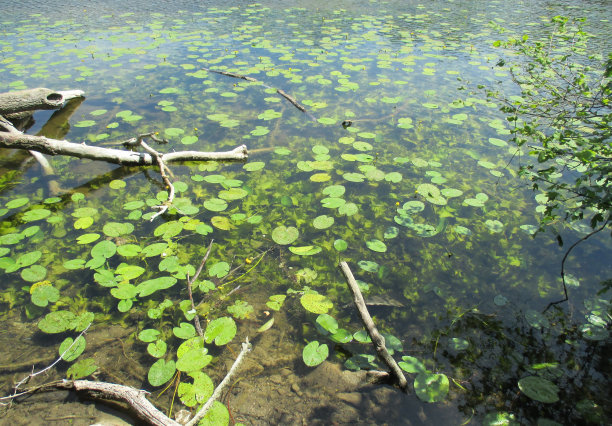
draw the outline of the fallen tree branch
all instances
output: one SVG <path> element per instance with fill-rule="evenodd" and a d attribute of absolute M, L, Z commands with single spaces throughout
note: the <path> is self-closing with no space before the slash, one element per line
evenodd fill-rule
<path fill-rule="evenodd" d="M 112 383 L 83 380 L 65 380 L 48 383 L 2 399 L 13 399 L 19 396 L 33 393 L 42 389 L 53 388 L 71 390 L 81 393 L 87 394 L 90 398 L 100 400 L 112 400 L 126 403 L 138 417 L 149 424 L 161 426 L 178 426 L 182 424 L 165 415 L 150 402 L 145 396 L 149 392 L 128 386 Z M 233 376 L 252 347 L 247 337 L 242 344 L 242 349 L 229 371 L 208 400 L 196 413 L 192 419 L 186 422 L 184 426 L 194 426 L 203 418 L 227 386 Z M 39 374 L 53 367 L 55 363 L 36 373 Z"/>
<path fill-rule="evenodd" d="M 137 415 L 137 416 L 148 423 L 153 425 L 166 426 L 179 426 L 180 424 L 165 415 L 154 406 L 145 396 L 148 392 L 127 386 L 111 383 L 89 381 L 87 380 L 78 380 L 72 381 L 68 380 L 64 380 L 55 384 L 55 388 L 74 390 L 80 393 L 85 393 L 92 398 L 126 402 Z"/>
<path fill-rule="evenodd" d="M 0 148 L 23 149 L 36 151 L 50 155 L 67 155 L 75 157 L 102 161 L 127 166 L 158 165 L 157 159 L 149 153 L 141 153 L 124 150 L 92 146 L 38 136 L 0 132 Z M 164 163 L 186 161 L 246 161 L 248 157 L 247 145 L 241 145 L 230 151 L 218 152 L 181 151 L 162 154 L 161 158 Z"/>
<path fill-rule="evenodd" d="M 391 371 L 399 386 L 402 390 L 406 391 L 407 387 L 407 381 L 401 369 L 389 353 L 386 347 L 384 337 L 378 331 L 368 311 L 364 300 L 358 285 L 347 263 L 343 261 L 339 265 L 343 273 L 353 295 L 353 300 L 363 323 L 374 345 L 376 351 L 380 357 Z"/>
<path fill-rule="evenodd" d="M 316 121 L 316 117 L 311 113 L 293 97 L 291 96 L 281 89 L 274 88 L 252 77 L 247 76 L 231 72 L 210 69 L 208 68 L 202 68 L 203 70 L 230 77 L 234 78 L 241 79 L 251 82 L 257 82 L 261 83 L 263 87 L 276 90 L 277 93 L 288 101 L 294 106 L 302 112 L 306 114 L 311 120 Z"/>
<path fill-rule="evenodd" d="M 192 419 L 185 424 L 185 426 L 194 426 L 204 417 L 213 404 L 220 396 L 225 387 L 227 386 L 231 378 L 238 368 L 243 360 L 246 354 L 251 350 L 252 346 L 249 342 L 248 337 L 242 344 L 242 349 L 229 371 L 221 383 L 217 386 L 212 395 L 201 409 L 196 413 Z"/>
<path fill-rule="evenodd" d="M 192 289 L 192 285 L 198 278 L 206 263 L 212 249 L 214 239 L 212 239 L 203 258 L 199 267 L 194 276 L 190 279 L 189 275 L 187 273 L 187 285 L 189 298 L 191 305 L 191 311 L 195 314 L 194 319 L 194 323 L 196 330 L 201 338 L 204 339 L 203 331 L 200 323 L 195 304 L 194 303 Z"/>

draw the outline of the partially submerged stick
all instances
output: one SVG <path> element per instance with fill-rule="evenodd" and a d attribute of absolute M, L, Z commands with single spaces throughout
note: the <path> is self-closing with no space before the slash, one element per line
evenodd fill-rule
<path fill-rule="evenodd" d="M 158 426 L 180 426 L 180 423 L 168 417 L 154 406 L 146 397 L 149 392 L 128 386 L 112 383 L 83 380 L 65 380 L 51 383 L 21 392 L 2 399 L 13 399 L 19 396 L 32 393 L 38 390 L 51 387 L 72 390 L 86 394 L 94 399 L 110 400 L 126 402 L 138 417 L 147 423 Z M 216 388 L 207 402 L 199 409 L 191 420 L 185 423 L 186 426 L 194 426 L 203 418 L 224 390 L 252 347 L 247 337 L 242 344 L 242 349 L 226 376 Z M 38 372 L 48 371 L 56 363 Z"/>
<path fill-rule="evenodd" d="M 365 302 L 358 285 L 347 263 L 343 261 L 339 265 L 343 273 L 353 295 L 353 299 L 362 321 L 370 337 L 379 356 L 388 367 L 395 378 L 399 386 L 402 390 L 406 391 L 407 387 L 407 381 L 401 369 L 389 353 L 386 347 L 384 337 L 378 331 L 367 309 Z"/>
<path fill-rule="evenodd" d="M 288 101 L 294 106 L 302 112 L 306 114 L 311 120 L 316 121 L 316 117 L 311 113 L 292 96 L 287 93 L 281 89 L 274 88 L 252 77 L 247 76 L 231 72 L 210 69 L 208 68 L 202 68 L 203 70 L 230 77 L 234 78 L 241 79 L 251 82 L 259 82 L 263 87 L 276 90 L 277 93 Z"/>
<path fill-rule="evenodd" d="M 185 426 L 194 426 L 203 418 L 212 406 L 212 405 L 220 396 L 224 389 L 229 383 L 231 378 L 242 362 L 246 354 L 251 350 L 252 346 L 249 342 L 248 337 L 242 344 L 242 349 L 226 376 L 214 391 L 212 395 L 203 407 L 196 413 L 192 419 L 185 424 Z"/>

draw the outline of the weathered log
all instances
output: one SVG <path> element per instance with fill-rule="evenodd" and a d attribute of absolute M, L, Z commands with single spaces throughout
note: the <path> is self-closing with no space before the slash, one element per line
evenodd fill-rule
<path fill-rule="evenodd" d="M 4 93 L 0 93 L 0 115 L 6 115 L 42 109 L 57 109 L 63 106 L 67 100 L 78 97 L 83 97 L 84 92 L 79 90 L 63 91 L 55 91 L 45 88 L 38 88 Z"/>
<path fill-rule="evenodd" d="M 67 155 L 76 157 L 102 161 L 127 166 L 156 165 L 158 160 L 148 153 L 143 153 L 117 149 L 99 147 L 59 140 L 38 136 L 0 132 L 0 148 L 23 149 L 35 151 L 50 155 Z M 161 156 L 164 163 L 186 161 L 246 161 L 248 157 L 248 152 L 245 145 L 241 145 L 230 151 L 222 152 L 183 151 L 167 153 Z"/>

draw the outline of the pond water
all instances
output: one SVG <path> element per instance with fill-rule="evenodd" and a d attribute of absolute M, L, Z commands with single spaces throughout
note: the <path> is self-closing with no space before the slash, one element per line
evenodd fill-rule
<path fill-rule="evenodd" d="M 202 321 L 237 330 L 229 345 L 206 343 L 213 362 L 196 370 L 183 366 L 183 403 L 199 391 L 193 380 L 203 371 L 218 383 L 248 334 L 254 344 L 253 362 L 226 398 L 218 416 L 250 424 L 280 423 L 481 424 L 504 418 L 527 424 L 603 424 L 609 415 L 609 339 L 605 323 L 597 336 L 584 332 L 588 323 L 606 317 L 606 296 L 596 294 L 610 274 L 610 235 L 598 235 L 578 247 L 568 259 L 570 301 L 542 313 L 546 305 L 563 297 L 559 265 L 568 245 L 590 232 L 586 224 L 555 224 L 567 243 L 561 248 L 550 232 L 531 237 L 539 221 L 543 200 L 516 173 L 519 161 L 530 161 L 511 144 L 507 121 L 479 85 L 514 91 L 507 68 L 495 66 L 507 54 L 492 43 L 502 37 L 489 22 L 506 27 L 509 33 L 542 37 L 553 15 L 586 16 L 594 50 L 608 53 L 612 4 L 604 1 L 475 1 L 303 2 L 269 1 L 251 4 L 230 1 L 24 2 L 5 4 L 0 22 L 0 92 L 38 87 L 85 90 L 86 98 L 56 113 L 36 112 L 27 133 L 107 147 L 142 133 L 157 132 L 170 142 L 154 147 L 162 152 L 186 150 L 225 151 L 245 143 L 250 153 L 248 162 L 170 165 L 177 198 L 169 213 L 148 221 L 168 195 L 156 168 L 127 168 L 64 157 L 50 159 L 57 175 L 45 178 L 23 152 L 5 152 L 0 160 L 0 240 L 2 351 L 0 358 L 4 394 L 31 365 L 46 366 L 93 319 L 81 359 L 94 359 L 98 378 L 160 392 L 174 373 L 151 386 L 151 365 L 176 361 L 178 345 L 194 336 L 185 275 L 193 276 L 212 238 L 215 243 L 194 295 Z M 337 263 L 348 261 L 367 299 L 379 302 L 370 309 L 397 361 L 404 360 L 411 392 L 406 395 L 390 387 L 355 389 L 335 381 L 341 370 L 385 369 L 360 333 L 362 328 Z M 326 346 L 328 360 L 318 368 L 304 365 L 303 348 L 313 341 Z M 522 393 L 517 381 L 534 376 L 533 387 Z M 54 375 L 62 378 L 73 363 L 61 362 Z M 167 410 L 172 396 L 167 393 L 155 403 Z M 278 88 L 299 102 L 305 113 L 277 92 Z M 448 377 L 449 392 L 435 388 Z M 276 320 L 268 331 L 257 331 L 271 319 Z M 436 378 L 429 387 L 417 381 Z M 68 312 L 60 319 L 49 312 Z"/>

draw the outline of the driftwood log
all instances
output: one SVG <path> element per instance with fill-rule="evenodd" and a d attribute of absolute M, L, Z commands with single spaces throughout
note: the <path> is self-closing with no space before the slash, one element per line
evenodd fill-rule
<path fill-rule="evenodd" d="M 37 88 L 0 94 L 0 148 L 23 149 L 50 155 L 65 155 L 101 161 L 128 166 L 157 165 L 159 160 L 149 153 L 140 153 L 126 150 L 98 147 L 40 136 L 26 135 L 13 126 L 8 119 L 13 114 L 28 112 L 38 109 L 58 109 L 64 106 L 65 102 L 76 97 L 83 97 L 83 92 L 79 90 L 63 91 L 54 91 L 44 88 Z M 168 153 L 161 156 L 164 163 L 182 161 L 245 161 L 248 157 L 246 146 L 242 145 L 233 150 L 225 152 L 213 152 L 185 151 Z M 39 156 L 38 161 L 45 166 Z"/>
<path fill-rule="evenodd" d="M 81 158 L 103 161 L 128 166 L 157 165 L 157 160 L 148 153 L 143 153 L 125 150 L 92 146 L 84 144 L 52 139 L 41 136 L 35 136 L 17 133 L 0 132 L 0 148 L 25 149 L 51 155 L 66 155 Z M 248 159 L 248 153 L 245 144 L 230 151 L 220 152 L 180 151 L 163 154 L 162 159 L 165 163 L 183 161 L 244 161 Z"/>
<path fill-rule="evenodd" d="M 59 109 L 69 100 L 75 98 L 84 96 L 84 92 L 80 90 L 60 91 L 55 91 L 45 88 L 38 88 L 4 93 L 0 93 L 0 115 L 9 116 L 12 114 L 44 109 L 45 110 Z"/>

